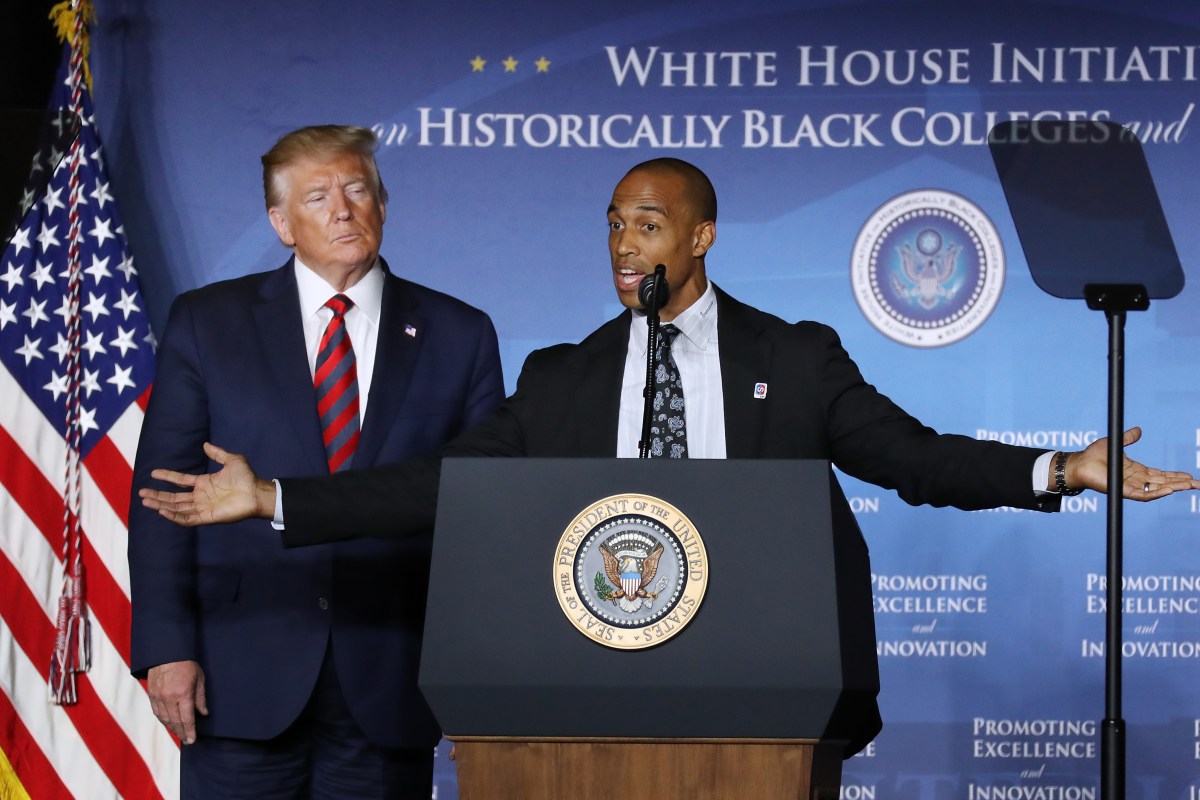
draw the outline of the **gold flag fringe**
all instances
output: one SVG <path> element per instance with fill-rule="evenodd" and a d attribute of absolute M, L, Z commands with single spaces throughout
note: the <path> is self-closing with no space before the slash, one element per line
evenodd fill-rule
<path fill-rule="evenodd" d="M 93 88 L 89 63 L 90 47 L 90 39 L 87 26 L 94 24 L 96 20 L 95 11 L 92 0 L 64 0 L 52 7 L 49 16 L 55 27 L 59 41 L 65 44 L 69 42 L 73 50 L 81 49 L 84 80 L 90 93 Z M 83 24 L 78 26 L 80 14 Z M 79 41 L 76 42 L 77 30 Z"/>

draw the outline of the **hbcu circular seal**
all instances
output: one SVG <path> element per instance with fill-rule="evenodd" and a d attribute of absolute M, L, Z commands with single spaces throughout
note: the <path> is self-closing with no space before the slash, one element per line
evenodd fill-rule
<path fill-rule="evenodd" d="M 864 315 L 884 336 L 913 347 L 935 347 L 953 344 L 976 330 L 989 316 L 999 300 L 1005 277 L 1005 255 L 999 235 L 989 218 L 974 203 L 959 195 L 944 190 L 924 189 L 897 195 L 876 210 L 862 227 L 854 243 L 851 260 L 851 279 L 855 299 Z"/>
<path fill-rule="evenodd" d="M 579 631 L 602 645 L 618 649 L 640 649 L 657 645 L 678 634 L 693 618 L 703 598 L 708 578 L 707 553 L 698 531 L 678 509 L 661 499 L 641 494 L 619 494 L 589 504 L 568 526 L 560 539 L 554 561 L 554 590 L 564 614 Z"/>

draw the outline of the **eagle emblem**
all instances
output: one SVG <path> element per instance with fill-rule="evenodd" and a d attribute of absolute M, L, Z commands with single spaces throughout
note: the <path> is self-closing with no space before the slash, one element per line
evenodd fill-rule
<path fill-rule="evenodd" d="M 658 586 L 655 591 L 648 590 L 657 575 L 660 560 L 664 552 L 664 545 L 648 540 L 641 542 L 623 542 L 619 546 L 614 540 L 599 545 L 598 549 L 603 559 L 604 572 L 613 587 L 608 590 L 606 598 L 626 612 L 631 613 L 638 611 L 643 605 L 652 606 L 662 587 Z M 657 545 L 647 552 L 647 544 Z M 615 537 L 628 540 L 629 536 Z"/>
<path fill-rule="evenodd" d="M 952 243 L 944 248 L 942 236 L 934 229 L 926 229 L 917 234 L 915 251 L 910 242 L 904 242 L 902 246 L 895 248 L 902 261 L 902 270 L 909 283 L 908 287 L 902 285 L 899 276 L 892 274 L 893 288 L 899 296 L 916 299 L 924 309 L 932 309 L 940 300 L 952 298 L 956 290 L 946 287 L 947 283 L 957 270 L 957 258 L 962 248 Z"/>

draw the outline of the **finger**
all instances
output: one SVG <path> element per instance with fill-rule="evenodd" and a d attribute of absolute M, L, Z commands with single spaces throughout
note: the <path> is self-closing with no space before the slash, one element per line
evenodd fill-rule
<path fill-rule="evenodd" d="M 195 740 L 195 721 L 194 704 L 189 698 L 188 700 L 182 700 L 177 704 L 179 729 L 177 734 L 184 744 L 192 744 Z"/>
<path fill-rule="evenodd" d="M 1180 471 L 1166 471 L 1154 469 L 1150 469 L 1146 471 L 1152 480 L 1157 480 L 1167 482 L 1185 482 L 1189 483 L 1193 481 L 1192 476 L 1188 473 Z"/>
<path fill-rule="evenodd" d="M 202 672 L 198 678 L 195 694 L 195 708 L 201 715 L 208 716 L 208 711 L 206 701 L 206 694 L 205 681 Z"/>
<path fill-rule="evenodd" d="M 168 500 L 164 502 L 153 497 L 142 495 L 142 504 L 145 508 L 155 511 L 169 520 L 178 524 L 187 524 L 197 516 L 194 512 L 194 506 L 190 503 L 177 502 Z"/>
<path fill-rule="evenodd" d="M 156 698 L 152 698 L 151 702 L 153 715 L 165 726 L 169 728 L 169 716 L 166 710 L 165 703 L 160 699 Z"/>
<path fill-rule="evenodd" d="M 1139 441 L 1142 435 L 1142 428 L 1135 426 L 1125 431 L 1123 435 L 1123 442 L 1124 446 L 1129 446 Z"/>
<path fill-rule="evenodd" d="M 1189 473 L 1181 471 L 1168 471 L 1147 467 L 1137 462 L 1127 461 L 1124 472 L 1124 478 L 1126 482 L 1136 485 L 1140 482 L 1149 482 L 1155 484 L 1167 484 L 1181 490 L 1192 488 L 1196 481 Z"/>
<path fill-rule="evenodd" d="M 1190 488 L 1190 484 L 1183 484 L 1176 482 L 1161 482 L 1154 480 L 1131 479 L 1125 481 L 1123 485 L 1123 496 L 1127 499 L 1136 501 L 1145 502 L 1161 498 L 1182 490 Z"/>
<path fill-rule="evenodd" d="M 182 712 L 180 706 L 182 705 L 179 701 L 167 702 L 166 709 L 168 718 L 166 724 L 169 730 L 178 738 L 184 740 L 184 729 L 182 721 Z"/>
<path fill-rule="evenodd" d="M 163 509 L 165 504 L 144 493 L 147 490 L 141 490 L 139 493 L 143 507 L 157 511 Z"/>
<path fill-rule="evenodd" d="M 180 493 L 144 488 L 139 490 L 139 497 L 143 499 L 143 504 L 156 509 L 160 507 L 168 507 L 179 508 L 186 502 L 190 502 L 191 493 Z"/>
<path fill-rule="evenodd" d="M 194 486 L 198 476 L 165 469 L 156 469 L 151 472 L 151 477 L 157 480 L 167 482 L 180 487 L 190 488 Z"/>
<path fill-rule="evenodd" d="M 209 458 L 215 462 L 223 466 L 232 458 L 237 456 L 229 452 L 212 443 L 206 442 L 203 446 L 204 451 Z"/>

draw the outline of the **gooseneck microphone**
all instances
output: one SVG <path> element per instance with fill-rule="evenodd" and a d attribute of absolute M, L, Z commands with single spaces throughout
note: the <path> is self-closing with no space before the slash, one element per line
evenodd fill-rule
<path fill-rule="evenodd" d="M 653 273 L 644 277 L 639 285 L 638 296 L 641 306 L 646 312 L 657 320 L 658 310 L 669 302 L 670 288 L 665 276 L 665 265 L 657 264 Z"/>
<path fill-rule="evenodd" d="M 639 458 L 649 458 L 651 416 L 653 412 L 653 392 L 656 363 L 657 340 L 659 324 L 659 309 L 668 303 L 670 290 L 665 275 L 665 265 L 657 264 L 652 274 L 646 276 L 639 285 L 638 298 L 647 315 L 648 333 L 646 382 L 643 390 L 644 402 L 641 436 L 638 444 Z"/>

